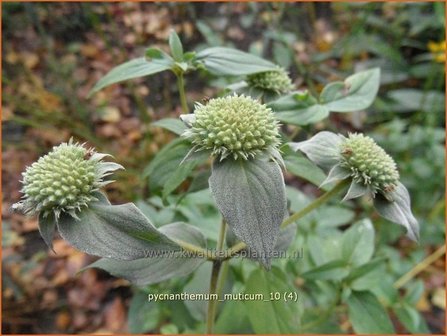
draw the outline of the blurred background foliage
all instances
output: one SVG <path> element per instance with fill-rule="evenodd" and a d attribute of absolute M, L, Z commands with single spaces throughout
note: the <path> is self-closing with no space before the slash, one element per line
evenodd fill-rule
<path fill-rule="evenodd" d="M 260 55 L 281 65 L 289 71 L 296 87 L 318 93 L 325 84 L 369 67 L 380 66 L 382 71 L 380 92 L 373 106 L 366 111 L 346 114 L 332 114 L 328 119 L 297 131 L 298 138 L 326 129 L 338 132 L 361 131 L 373 136 L 398 162 L 403 182 L 410 189 L 414 211 L 421 223 L 421 242 L 416 246 L 403 237 L 401 228 L 374 216 L 376 256 L 387 258 L 386 266 L 364 286 L 392 284 L 418 264 L 421 271 L 407 279 L 406 287 L 376 294 L 393 307 L 392 318 L 398 332 L 445 332 L 444 224 L 445 196 L 445 10 L 444 3 L 390 3 L 136 3 L 3 3 L 2 96 L 2 228 L 3 266 L 2 319 L 4 333 L 143 332 L 170 333 L 199 331 L 204 308 L 196 302 L 166 302 L 155 304 L 146 302 L 145 293 L 195 291 L 203 286 L 202 268 L 193 276 L 168 281 L 137 290 L 124 281 L 97 270 L 89 270 L 78 275 L 78 270 L 95 259 L 75 250 L 60 239 L 55 241 L 55 254 L 48 250 L 38 234 L 36 219 L 10 213 L 9 207 L 20 198 L 20 175 L 24 168 L 55 145 L 72 136 L 114 156 L 127 169 L 116 176 L 116 182 L 106 189 L 114 202 L 135 201 L 157 226 L 179 219 L 196 223 L 210 239 L 215 239 L 219 216 L 206 192 L 200 191 L 184 197 L 184 191 L 204 189 L 203 179 L 195 178 L 182 184 L 169 199 L 160 197 L 158 175 L 162 179 L 163 169 L 155 164 L 147 168 L 153 156 L 174 138 L 173 134 L 150 124 L 159 119 L 179 116 L 181 108 L 174 75 L 169 72 L 112 86 L 87 99 L 88 92 L 99 78 L 117 64 L 141 55 L 149 45 L 167 50 L 167 38 L 172 27 L 179 33 L 186 50 L 198 50 L 211 46 L 231 46 Z M 352 332 L 350 321 L 345 318 L 343 307 L 336 318 L 327 318 L 323 310 L 335 291 L 323 282 L 306 283 L 296 272 L 295 266 L 287 264 L 293 283 L 304 295 L 315 293 L 316 308 L 295 312 L 303 315 L 304 332 Z M 308 246 L 303 253 L 328 243 L 334 227 L 343 228 L 356 218 L 363 208 L 337 208 L 337 204 L 324 208 L 300 224 L 296 247 Z M 218 332 L 256 332 L 248 321 L 243 303 L 237 301 L 224 304 L 216 326 Z M 230 81 L 212 77 L 203 73 L 186 77 L 188 102 L 192 102 L 217 95 Z M 297 204 L 291 204 L 292 209 L 316 194 L 317 189 L 305 181 L 288 174 L 287 181 Z M 253 270 L 253 263 L 236 261 L 232 266 L 230 278 L 236 288 Z M 438 257 L 430 264 L 419 263 L 436 250 Z M 143 173 L 146 169 L 157 170 L 150 180 Z"/>

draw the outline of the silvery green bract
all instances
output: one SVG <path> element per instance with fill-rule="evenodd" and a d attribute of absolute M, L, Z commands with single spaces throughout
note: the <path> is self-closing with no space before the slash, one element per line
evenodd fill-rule
<path fill-rule="evenodd" d="M 308 158 L 328 172 L 328 176 L 322 185 L 344 179 L 351 179 L 351 184 L 343 200 L 347 200 L 366 195 L 373 198 L 375 207 L 382 216 L 391 221 L 404 226 L 407 230 L 408 237 L 417 242 L 419 234 L 419 225 L 412 213 L 409 193 L 403 184 L 399 182 L 399 174 L 394 160 L 379 146 L 370 138 L 361 134 L 349 134 L 347 137 L 324 131 L 305 141 L 296 143 L 288 143 L 293 150 L 299 150 L 306 154 Z"/>

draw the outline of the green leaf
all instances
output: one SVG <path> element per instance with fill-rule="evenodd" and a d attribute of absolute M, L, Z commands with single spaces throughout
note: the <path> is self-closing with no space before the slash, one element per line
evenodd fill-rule
<path fill-rule="evenodd" d="M 215 75 L 242 76 L 276 69 L 276 65 L 257 56 L 236 49 L 220 47 L 213 47 L 202 50 L 198 53 L 196 59 L 203 64 L 208 71 Z"/>
<path fill-rule="evenodd" d="M 145 53 L 146 61 L 151 62 L 149 61 L 155 60 L 160 61 L 164 61 L 168 64 L 172 64 L 174 62 L 173 61 L 172 57 L 160 49 L 158 48 L 151 48 L 151 47 L 146 49 Z"/>
<path fill-rule="evenodd" d="M 306 279 L 317 280 L 340 280 L 346 277 L 349 273 L 346 262 L 342 260 L 334 260 L 320 266 L 312 269 L 302 274 L 301 276 Z"/>
<path fill-rule="evenodd" d="M 274 248 L 275 254 L 271 258 L 280 258 L 283 254 L 279 252 L 286 252 L 288 248 L 296 236 L 297 228 L 297 224 L 291 224 L 284 228 L 280 229 L 279 235 Z M 232 246 L 239 242 L 233 231 L 229 228 L 226 235 L 226 241 L 228 246 Z M 239 254 L 254 260 L 259 260 L 259 259 L 256 253 L 252 251 L 249 247 L 244 248 Z"/>
<path fill-rule="evenodd" d="M 53 214 L 50 214 L 46 217 L 44 217 L 42 213 L 39 213 L 38 222 L 38 226 L 40 234 L 46 244 L 49 248 L 53 250 L 53 247 L 52 242 L 56 228 L 56 221 Z"/>
<path fill-rule="evenodd" d="M 177 138 L 160 150 L 145 169 L 143 173 L 145 176 L 149 176 L 149 187 L 153 190 L 161 189 L 174 174 L 178 173 L 179 166 L 183 159 L 190 150 L 191 148 L 191 144 L 183 138 Z"/>
<path fill-rule="evenodd" d="M 90 92 L 89 97 L 103 88 L 110 85 L 123 81 L 130 79 L 137 78 L 150 75 L 170 69 L 171 65 L 167 61 L 163 60 L 154 60 L 150 62 L 143 57 L 142 57 L 124 63 L 114 68 L 98 81 Z"/>
<path fill-rule="evenodd" d="M 134 204 L 130 203 L 119 205 L 113 205 L 103 204 L 96 202 L 77 214 L 80 219 L 76 219 L 66 214 L 62 214 L 57 224 L 61 236 L 71 244 L 78 249 L 89 254 L 122 260 L 132 260 L 145 257 L 152 251 L 169 251 L 180 250 L 180 247 L 165 235 L 157 230 Z"/>
<path fill-rule="evenodd" d="M 214 162 L 211 176 L 209 182 L 212 193 L 220 210 L 228 224 L 239 239 L 247 244 L 253 252 L 260 256 L 259 260 L 268 268 L 270 264 L 270 255 L 274 248 L 286 210 L 286 201 L 284 181 L 282 173 L 277 163 L 253 159 L 247 161 L 227 159 L 221 162 Z"/>
<path fill-rule="evenodd" d="M 411 304 L 415 306 L 420 299 L 422 295 L 425 290 L 424 282 L 419 279 L 409 284 L 406 289 L 407 289 L 405 300 Z"/>
<path fill-rule="evenodd" d="M 333 231 L 329 236 L 323 238 L 321 234 L 310 234 L 307 238 L 306 245 L 311 257 L 314 262 L 316 266 L 320 267 L 328 264 L 327 269 L 323 267 L 322 271 L 330 270 L 338 267 L 343 268 L 348 267 L 344 261 L 342 264 L 341 253 L 341 241 L 342 235 L 337 231 Z M 338 262 L 333 265 L 328 263 L 336 261 Z M 306 271 L 310 272 L 316 268 L 312 268 Z"/>
<path fill-rule="evenodd" d="M 263 300 L 250 300 L 244 301 L 247 313 L 253 329 L 256 334 L 289 334 L 297 333 L 299 324 L 298 304 L 292 300 L 285 301 L 283 295 L 289 293 L 296 293 L 296 289 L 288 284 L 285 277 L 278 268 L 273 268 L 269 273 L 261 269 L 257 269 L 252 272 L 246 283 L 246 294 L 263 296 Z M 270 300 L 270 293 L 280 293 L 281 299 L 277 300 Z"/>
<path fill-rule="evenodd" d="M 166 335 L 178 335 L 179 333 L 178 327 L 175 325 L 171 323 L 163 325 L 160 329 L 161 334 Z"/>
<path fill-rule="evenodd" d="M 185 254 L 183 251 L 171 251 L 166 249 L 161 251 L 152 251 L 155 253 L 149 253 L 143 258 L 134 260 L 126 261 L 102 258 L 87 267 L 92 268 L 100 268 L 117 277 L 124 278 L 137 285 L 145 285 L 157 283 L 175 277 L 188 275 L 201 265 L 206 259 Z M 180 240 L 206 248 L 206 242 L 205 238 L 201 232 L 193 226 L 181 222 L 170 224 L 163 226 L 158 231 L 173 240 Z"/>
<path fill-rule="evenodd" d="M 176 169 L 172 173 L 169 177 L 164 184 L 163 189 L 162 195 L 164 199 L 171 193 L 193 172 L 194 168 L 200 164 L 204 163 L 208 160 L 210 156 L 209 152 L 205 151 L 201 151 L 197 152 L 191 149 L 188 153 L 182 160 Z"/>
<path fill-rule="evenodd" d="M 183 291 L 187 293 L 202 294 L 207 294 L 209 291 L 209 285 L 212 267 L 211 263 L 207 262 L 202 264 L 193 275 L 191 279 L 186 285 L 183 290 Z M 204 300 L 186 300 L 184 302 L 190 313 L 192 317 L 198 321 L 204 321 L 206 318 L 208 302 Z"/>
<path fill-rule="evenodd" d="M 369 69 L 355 74 L 349 77 L 343 82 L 336 82 L 328 84 L 323 90 L 320 95 L 320 103 L 327 107 L 330 111 L 337 112 L 352 112 L 362 110 L 368 108 L 373 102 L 378 92 L 380 81 L 380 68 Z"/>
<path fill-rule="evenodd" d="M 350 282 L 354 283 L 353 284 L 352 288 L 356 290 L 361 290 L 354 285 L 356 285 L 356 281 L 363 278 L 364 276 L 368 274 L 368 278 L 370 278 L 370 273 L 377 270 L 382 266 L 385 259 L 386 258 L 378 258 L 373 260 L 361 265 L 361 266 L 353 268 L 350 273 L 346 280 L 346 281 Z M 360 289 L 363 290 L 364 288 Z"/>
<path fill-rule="evenodd" d="M 153 126 L 160 127 L 168 130 L 178 135 L 181 135 L 187 128 L 184 123 L 180 120 L 175 118 L 165 118 L 159 120 L 152 123 Z"/>
<path fill-rule="evenodd" d="M 326 229 L 330 227 L 338 227 L 350 223 L 353 218 L 354 218 L 355 214 L 352 210 L 336 205 L 338 206 L 323 206 L 317 209 L 313 212 L 309 214 L 309 218 L 312 218 L 319 228 Z"/>
<path fill-rule="evenodd" d="M 419 237 L 419 225 L 417 219 L 413 215 L 411 209 L 411 200 L 408 191 L 404 185 L 399 182 L 394 191 L 390 193 L 391 198 L 395 201 L 391 202 L 379 195 L 374 200 L 374 205 L 379 214 L 385 218 L 393 222 L 404 226 L 407 230 L 407 236 L 414 241 L 418 241 Z"/>
<path fill-rule="evenodd" d="M 300 153 L 294 153 L 285 156 L 284 160 L 287 171 L 298 177 L 300 177 L 318 186 L 324 181 L 326 176 L 322 170 L 312 162 Z"/>
<path fill-rule="evenodd" d="M 393 310 L 399 320 L 411 334 L 430 334 L 430 331 L 427 326 L 421 314 L 412 306 L 405 302 L 403 302 L 393 309 Z"/>
<path fill-rule="evenodd" d="M 352 266 L 358 266 L 364 264 L 370 260 L 374 252 L 374 229 L 370 220 L 369 219 L 365 219 L 355 224 L 343 233 L 342 244 L 342 259 Z"/>
<path fill-rule="evenodd" d="M 137 291 L 133 296 L 130 303 L 128 314 L 128 320 L 129 332 L 133 334 L 141 334 L 146 333 L 153 330 L 157 327 L 161 315 L 160 312 L 160 306 L 152 302 L 149 302 L 146 293 L 142 291 Z"/>
<path fill-rule="evenodd" d="M 394 112 L 410 112 L 419 110 L 434 113 L 440 113 L 445 111 L 445 96 L 443 92 L 437 91 L 425 91 L 413 89 L 398 89 L 387 92 L 387 96 L 393 100 L 393 104 L 388 108 Z"/>
<path fill-rule="evenodd" d="M 226 301 L 221 312 L 218 317 L 215 326 L 215 334 L 232 334 L 251 333 L 250 324 L 248 320 L 246 307 L 244 302 L 238 300 L 236 301 Z"/>
<path fill-rule="evenodd" d="M 291 142 L 287 144 L 295 151 L 299 150 L 307 155 L 310 160 L 322 168 L 328 171 L 340 161 L 339 145 L 343 140 L 337 135 L 331 132 L 323 131 L 318 133 L 308 140 L 300 142 Z"/>
<path fill-rule="evenodd" d="M 317 100 L 306 91 L 302 92 L 293 92 L 267 104 L 274 112 L 277 119 L 283 123 L 297 125 L 305 125 L 312 124 L 324 119 L 329 115 L 329 111 L 326 106 L 319 104 Z"/>
<path fill-rule="evenodd" d="M 353 326 L 354 331 L 359 334 L 394 334 L 395 332 L 393 325 L 386 311 L 374 295 L 366 291 L 353 291 L 347 300 L 349 318 Z"/>
<path fill-rule="evenodd" d="M 169 36 L 169 43 L 170 49 L 175 61 L 180 62 L 184 61 L 183 60 L 183 47 L 180 39 L 175 30 L 172 30 Z"/>

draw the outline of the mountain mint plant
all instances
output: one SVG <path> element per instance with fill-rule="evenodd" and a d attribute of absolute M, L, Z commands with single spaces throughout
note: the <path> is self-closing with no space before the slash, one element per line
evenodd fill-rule
<path fill-rule="evenodd" d="M 315 232 L 304 235 L 296 234 L 310 220 L 306 216 L 345 190 L 344 202 L 363 196 L 371 201 L 380 216 L 405 227 L 411 240 L 418 240 L 418 223 L 411 211 L 409 193 L 401 182 L 396 163 L 371 137 L 357 133 L 339 134 L 323 131 L 309 138 L 306 130 L 312 130 L 311 124 L 324 121 L 331 112 L 346 113 L 369 108 L 377 94 L 380 76 L 379 68 L 366 70 L 325 86 L 318 96 L 294 89 L 285 70 L 261 58 L 235 49 L 215 47 L 196 52 L 185 52 L 177 34 L 173 31 L 169 40 L 171 55 L 155 48 L 149 48 L 145 56 L 125 63 L 112 70 L 94 86 L 92 94 L 106 86 L 125 80 L 168 70 L 176 75 L 183 113 L 180 120 L 169 118 L 153 123 L 181 136 L 157 154 L 147 168 L 152 193 L 162 192 L 164 204 L 181 207 L 176 190 L 193 175 L 196 167 L 200 166 L 202 175 L 209 176 L 205 190 L 209 192 L 222 219 L 221 223 L 207 224 L 207 233 L 193 220 L 181 218 L 157 227 L 133 204 L 112 205 L 100 189 L 109 183 L 105 178 L 122 166 L 116 163 L 102 161 L 107 156 L 72 141 L 60 145 L 26 169 L 23 175 L 23 199 L 12 207 L 29 215 L 38 215 L 40 233 L 49 247 L 55 231 L 78 249 L 102 258 L 89 266 L 100 268 L 142 286 L 189 274 L 207 262 L 211 262 L 209 293 L 220 295 L 226 281 L 226 269 L 238 266 L 229 260 L 250 250 L 249 258 L 260 263 L 267 273 L 254 266 L 252 275 L 245 277 L 246 294 L 253 288 L 290 290 L 285 275 L 286 270 L 311 283 L 329 281 L 344 294 L 338 298 L 349 305 L 359 302 L 373 302 L 375 311 L 382 311 L 379 301 L 367 289 L 354 286 L 356 280 L 384 262 L 380 259 L 371 260 L 374 250 L 374 229 L 369 219 L 363 219 L 342 232 L 334 227 L 332 239 L 343 239 L 336 244 L 316 246 L 308 243 L 308 248 L 318 248 L 303 264 L 278 261 L 274 254 L 311 237 L 314 242 L 321 241 Z M 277 96 L 266 103 L 258 94 L 223 94 L 204 103 L 196 103 L 193 113 L 189 114 L 184 85 L 184 76 L 198 71 L 236 79 L 245 79 L 249 86 L 274 92 Z M 279 328 L 269 324 L 263 330 L 254 325 L 252 330 L 269 333 L 297 333 L 302 331 L 295 303 L 276 299 L 270 311 L 291 311 Z M 325 190 L 319 196 L 297 207 L 298 198 L 285 187 L 284 171 L 312 182 Z M 208 302 L 205 333 L 213 333 L 218 300 L 212 299 Z M 338 246 L 340 250 L 333 250 L 325 262 L 322 253 L 331 246 Z M 279 123 L 293 127 L 299 126 L 291 137 Z M 354 246 L 359 240 L 364 244 L 359 250 Z M 293 141 L 296 136 L 308 139 L 300 142 Z M 313 175 L 321 169 L 325 178 Z M 385 312 L 382 320 L 391 325 Z"/>

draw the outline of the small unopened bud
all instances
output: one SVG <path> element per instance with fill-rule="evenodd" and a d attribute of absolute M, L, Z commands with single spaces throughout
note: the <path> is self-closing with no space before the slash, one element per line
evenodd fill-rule
<path fill-rule="evenodd" d="M 265 72 L 257 73 L 247 76 L 246 80 L 249 86 L 261 89 L 263 90 L 272 91 L 279 94 L 283 93 L 287 93 L 291 91 L 293 87 L 291 80 L 286 71 L 282 67 L 278 67 L 277 70 L 269 71 Z"/>

